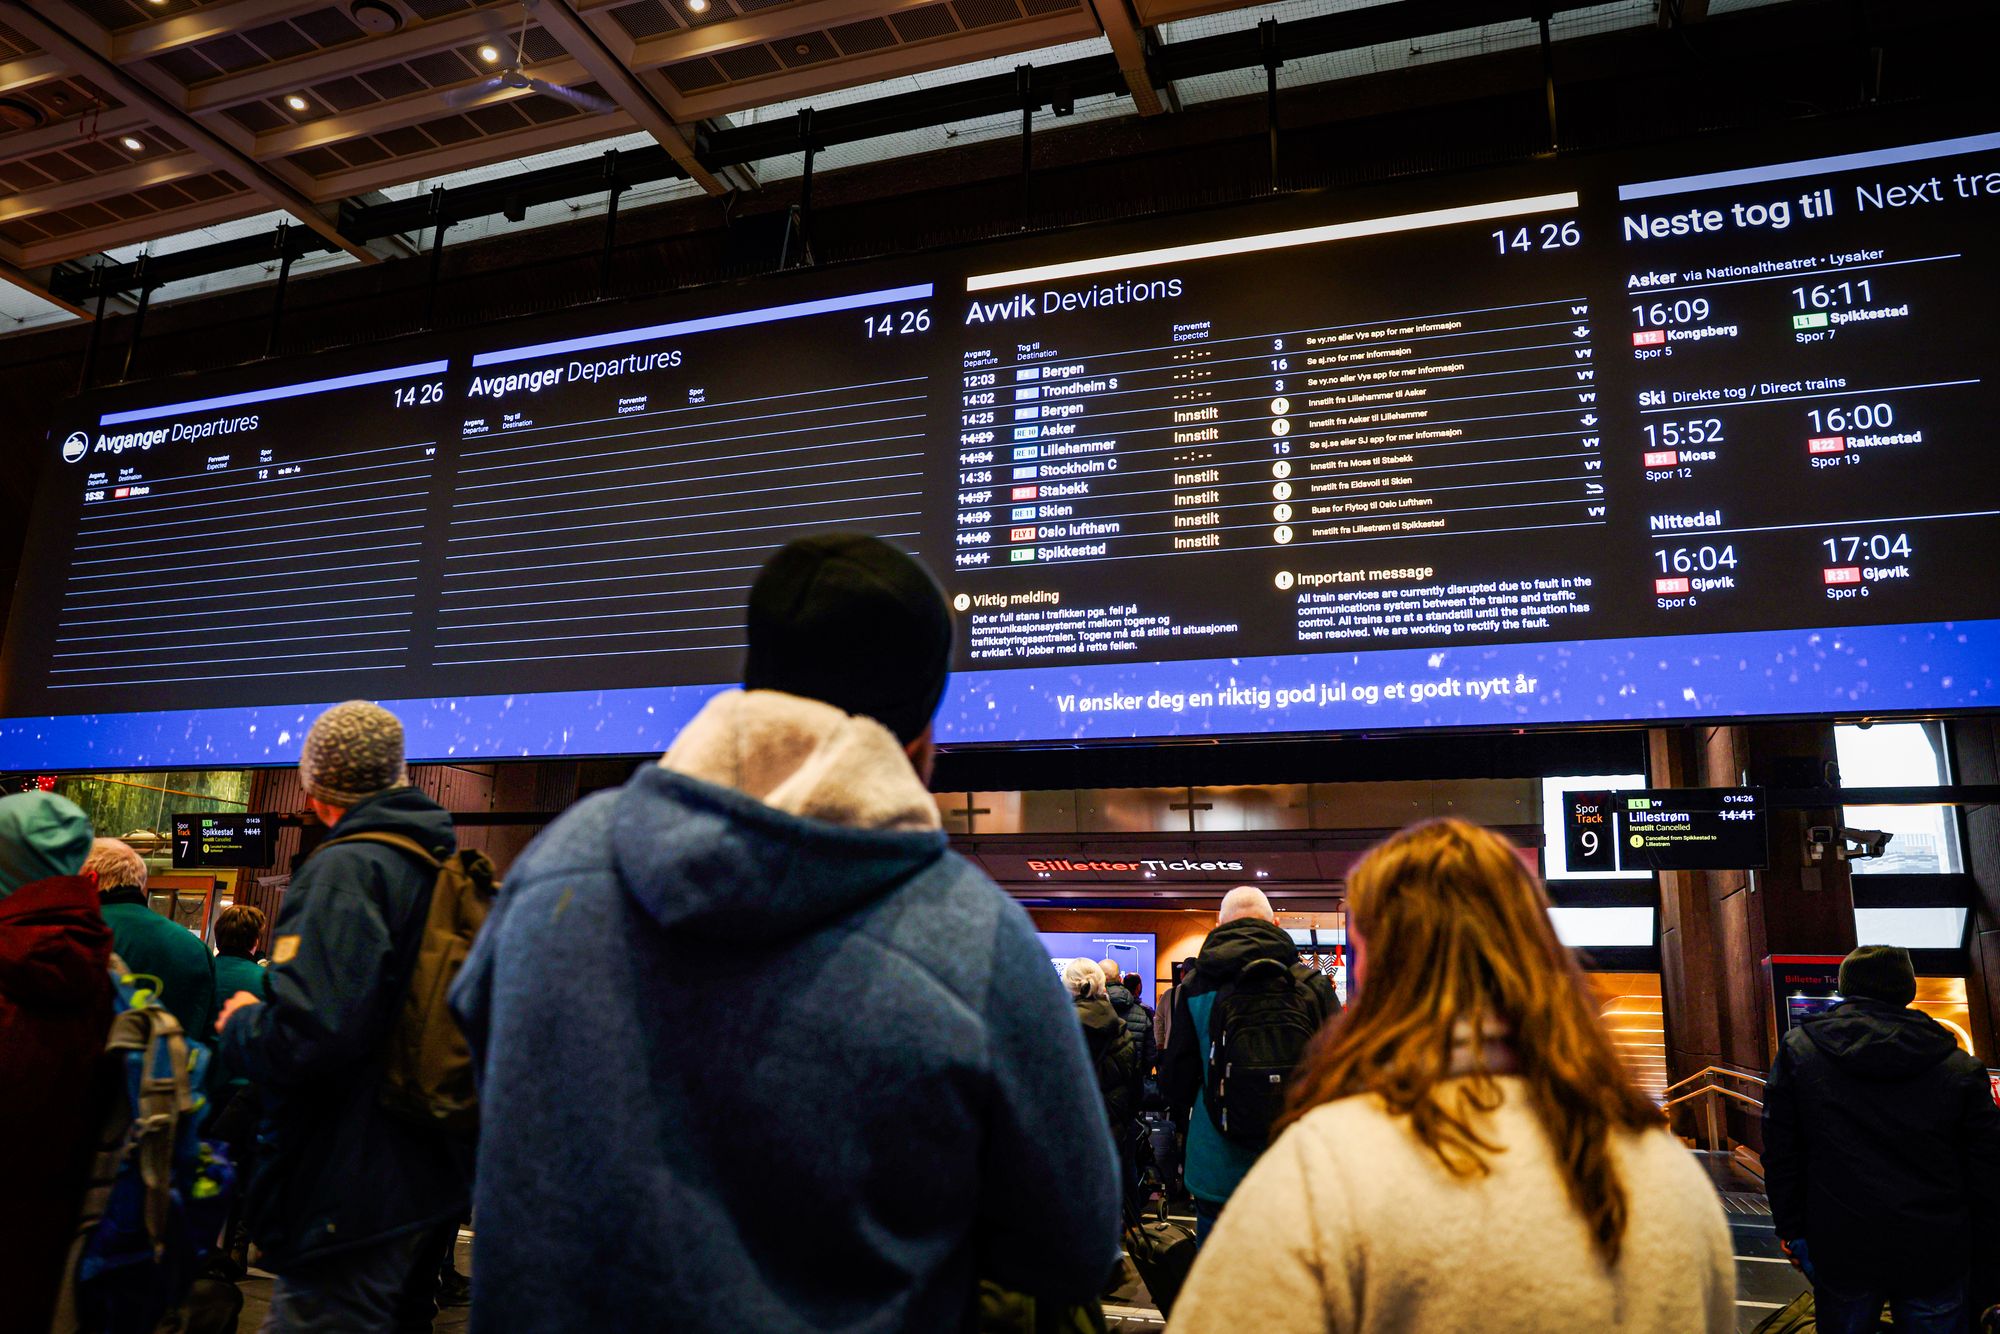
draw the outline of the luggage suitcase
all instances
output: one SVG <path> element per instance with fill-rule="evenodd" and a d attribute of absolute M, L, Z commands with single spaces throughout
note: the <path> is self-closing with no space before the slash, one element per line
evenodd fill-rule
<path fill-rule="evenodd" d="M 1163 1317 L 1168 1316 L 1195 1258 L 1196 1245 L 1192 1229 L 1168 1219 L 1165 1201 L 1162 1197 L 1154 1217 L 1141 1216 L 1129 1219 L 1125 1237 L 1125 1247 L 1149 1294 Z"/>
<path fill-rule="evenodd" d="M 1772 1313 L 1755 1327 L 1752 1334 L 1812 1334 L 1816 1327 L 1813 1293 L 1808 1290 L 1801 1293 L 1782 1309 Z"/>

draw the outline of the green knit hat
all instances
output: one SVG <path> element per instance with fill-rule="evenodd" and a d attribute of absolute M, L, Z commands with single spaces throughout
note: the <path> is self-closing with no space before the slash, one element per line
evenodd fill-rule
<path fill-rule="evenodd" d="M 77 875 L 92 846 L 94 833 L 90 820 L 80 808 L 67 799 L 52 793 L 35 791 L 0 798 L 0 899 L 24 886 L 44 879 Z"/>

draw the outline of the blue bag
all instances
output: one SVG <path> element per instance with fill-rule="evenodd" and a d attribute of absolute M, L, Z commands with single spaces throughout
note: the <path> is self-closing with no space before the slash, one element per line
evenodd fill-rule
<path fill-rule="evenodd" d="M 222 1144 L 198 1137 L 209 1104 L 204 1089 L 211 1052 L 188 1038 L 176 1018 L 157 1004 L 157 988 L 113 967 L 117 1011 L 106 1042 L 106 1053 L 116 1060 L 119 1082 L 103 1123 L 74 1276 L 78 1326 L 111 1334 L 150 1334 L 164 1316 L 185 1298 L 225 1221 L 235 1174 Z"/>

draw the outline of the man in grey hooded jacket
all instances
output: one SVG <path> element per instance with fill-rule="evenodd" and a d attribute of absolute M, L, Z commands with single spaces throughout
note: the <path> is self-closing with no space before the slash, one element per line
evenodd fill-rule
<path fill-rule="evenodd" d="M 520 859 L 451 996 L 473 1045 L 482 1091 L 473 1318 L 475 1330 L 593 1331 L 606 1328 L 939 1331 L 961 1327 L 982 1278 L 1059 1302 L 1090 1300 L 1117 1259 L 1118 1205 L 1112 1156 L 1094 1079 L 1067 999 L 1022 909 L 948 847 L 929 791 L 930 723 L 944 689 L 952 632 L 941 592 L 920 565 L 875 538 L 839 535 L 796 541 L 774 556 L 751 591 L 745 687 L 713 698 L 658 763 L 564 815 Z"/>

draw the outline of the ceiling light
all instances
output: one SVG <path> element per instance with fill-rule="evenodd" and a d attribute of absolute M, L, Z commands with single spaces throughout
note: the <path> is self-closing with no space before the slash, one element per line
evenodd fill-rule
<path fill-rule="evenodd" d="M 708 12 L 710 8 L 710 0 L 686 0 L 686 7 L 690 13 L 699 14 Z"/>
<path fill-rule="evenodd" d="M 285 105 L 294 111 L 302 112 L 307 110 L 309 104 L 303 96 L 296 94 L 291 94 L 284 98 Z"/>
<path fill-rule="evenodd" d="M 127 135 L 121 138 L 120 143 L 128 150 L 134 152 L 143 151 L 145 144 L 135 136 Z"/>
<path fill-rule="evenodd" d="M 497 63 L 501 59 L 501 54 L 498 48 L 490 44 L 480 46 L 477 50 L 477 54 L 482 61 L 489 64 Z"/>

